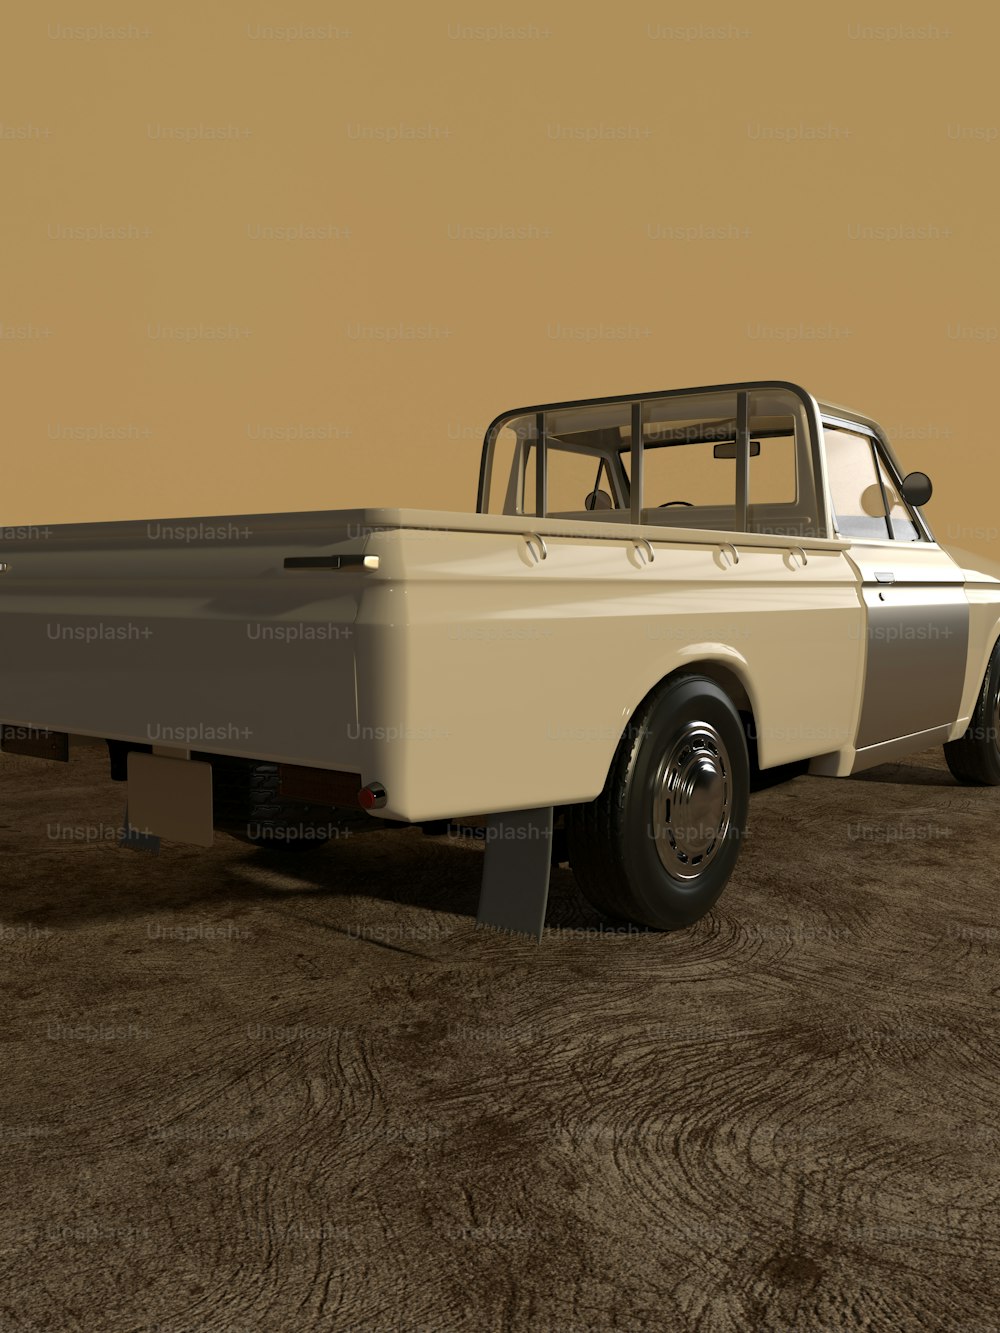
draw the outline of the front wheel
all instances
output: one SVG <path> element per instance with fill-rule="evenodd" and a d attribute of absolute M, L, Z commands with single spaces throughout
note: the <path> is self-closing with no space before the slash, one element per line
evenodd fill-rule
<path fill-rule="evenodd" d="M 748 815 L 749 763 L 743 724 L 729 696 L 710 678 L 694 675 L 673 676 L 650 695 L 640 707 L 618 745 L 604 790 L 596 800 L 570 808 L 566 815 L 569 858 L 577 881 L 589 902 L 607 914 L 658 929 L 671 930 L 689 926 L 710 910 L 724 888 L 737 861 Z"/>
<path fill-rule="evenodd" d="M 993 649 L 976 707 L 966 731 L 959 739 L 945 744 L 943 748 L 948 767 L 959 782 L 968 785 L 1000 785 L 1000 642 Z"/>

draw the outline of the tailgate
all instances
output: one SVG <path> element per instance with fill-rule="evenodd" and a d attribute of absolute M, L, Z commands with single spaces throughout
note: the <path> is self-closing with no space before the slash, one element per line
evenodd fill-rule
<path fill-rule="evenodd" d="M 354 625 L 366 573 L 361 558 L 369 536 L 357 510 L 293 514 L 232 516 L 51 526 L 7 531 L 0 543 L 0 624 L 0 720 L 7 723 L 319 766 L 349 768 L 357 717 Z M 326 560 L 326 572 L 285 568 L 288 559 Z"/>

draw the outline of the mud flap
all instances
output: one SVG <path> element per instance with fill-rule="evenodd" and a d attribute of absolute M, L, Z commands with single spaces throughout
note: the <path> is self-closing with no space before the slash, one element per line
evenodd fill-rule
<path fill-rule="evenodd" d="M 483 875 L 477 918 L 477 928 L 484 927 L 531 936 L 540 942 L 543 932 L 549 885 L 553 824 L 553 806 L 491 815 L 487 823 Z"/>
<path fill-rule="evenodd" d="M 128 806 L 126 802 L 123 820 L 123 834 L 119 841 L 119 847 L 133 850 L 150 852 L 155 855 L 160 852 L 160 838 L 156 835 L 144 833 L 131 825 L 129 821 Z"/>
<path fill-rule="evenodd" d="M 149 754 L 133 750 L 127 755 L 128 807 L 136 826 L 140 831 L 171 841 L 211 847 L 214 839 L 212 763 L 178 756 L 155 753 Z"/>

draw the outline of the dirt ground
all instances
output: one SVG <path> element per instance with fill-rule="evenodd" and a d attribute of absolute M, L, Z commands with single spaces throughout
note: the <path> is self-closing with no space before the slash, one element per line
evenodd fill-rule
<path fill-rule="evenodd" d="M 671 935 L 603 932 L 565 869 L 556 873 L 542 946 L 474 929 L 481 848 L 412 831 L 360 835 L 295 857 L 253 849 L 220 834 L 210 852 L 165 845 L 158 856 L 115 847 L 124 802 L 98 747 L 77 747 L 68 765 L 0 757 L 2 1080 L 0 1087 L 0 1333 L 296 1333 L 308 1330 L 553 1330 L 951 1330 L 1000 1330 L 1000 925 L 996 912 L 999 791 L 957 787 L 937 750 L 844 782 L 805 777 L 754 795 L 742 863 L 716 910 L 691 930 Z"/>

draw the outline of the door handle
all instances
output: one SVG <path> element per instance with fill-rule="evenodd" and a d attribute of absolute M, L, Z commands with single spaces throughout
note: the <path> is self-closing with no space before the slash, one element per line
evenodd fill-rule
<path fill-rule="evenodd" d="M 875 579 L 880 584 L 893 584 L 895 581 L 895 574 L 891 571 L 875 571 Z"/>
<path fill-rule="evenodd" d="M 285 569 L 295 569 L 334 570 L 355 569 L 374 570 L 379 568 L 380 560 L 379 555 L 366 555 L 359 553 L 336 555 L 295 557 L 285 557 L 283 564 Z"/>

